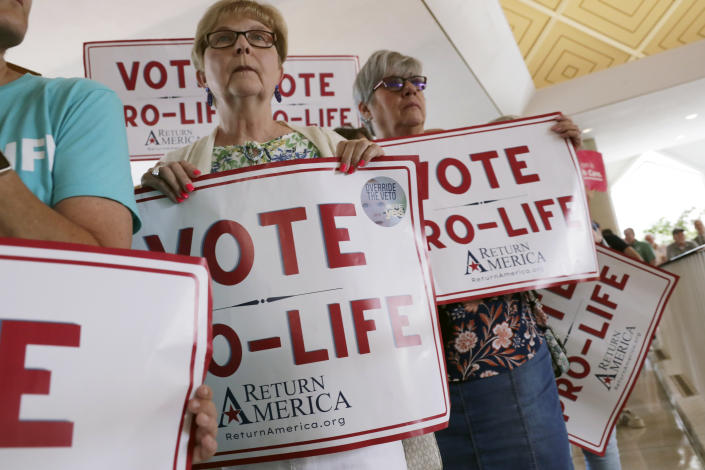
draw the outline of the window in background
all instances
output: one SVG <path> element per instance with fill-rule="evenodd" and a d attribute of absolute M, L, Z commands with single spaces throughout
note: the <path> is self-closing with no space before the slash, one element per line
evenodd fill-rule
<path fill-rule="evenodd" d="M 644 231 L 660 221 L 661 216 L 673 223 L 687 210 L 695 208 L 692 213 L 696 219 L 705 208 L 705 175 L 700 171 L 657 152 L 650 152 L 642 155 L 612 186 L 610 193 L 620 228 L 633 227 L 638 239 L 643 239 Z M 671 236 L 656 235 L 658 243 L 671 242 Z M 692 230 L 692 220 L 685 220 L 688 229 Z"/>

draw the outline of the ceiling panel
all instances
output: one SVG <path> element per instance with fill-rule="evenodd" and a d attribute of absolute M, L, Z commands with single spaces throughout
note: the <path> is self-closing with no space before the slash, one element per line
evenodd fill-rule
<path fill-rule="evenodd" d="M 561 0 L 539 0 L 536 2 L 548 8 L 555 10 L 557 9 L 561 2 Z"/>
<path fill-rule="evenodd" d="M 701 0 L 682 0 L 677 6 L 666 20 L 660 29 L 654 34 L 652 39 L 644 48 L 644 53 L 650 55 L 699 40 L 705 38 L 705 2 Z"/>
<path fill-rule="evenodd" d="M 522 56 L 526 57 L 529 52 L 533 47 L 550 20 L 550 16 L 537 11 L 517 0 L 509 0 L 501 2 L 508 22 L 520 49 Z"/>
<path fill-rule="evenodd" d="M 631 48 L 637 48 L 643 41 L 669 7 L 670 1 L 657 0 L 623 1 L 582 0 L 566 2 L 566 8 L 562 11 L 566 17 L 574 20 L 584 26 Z"/>
<path fill-rule="evenodd" d="M 537 88 L 548 86 L 667 50 L 705 38 L 705 0 L 499 0 Z"/>
<path fill-rule="evenodd" d="M 630 58 L 629 54 L 603 43 L 597 39 L 564 23 L 558 22 L 543 36 L 540 47 L 546 54 L 532 54 L 526 63 L 537 88 L 554 84 L 624 63 Z"/>

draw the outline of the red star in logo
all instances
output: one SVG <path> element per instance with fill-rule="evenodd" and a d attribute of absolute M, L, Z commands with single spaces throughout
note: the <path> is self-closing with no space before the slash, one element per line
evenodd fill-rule
<path fill-rule="evenodd" d="M 225 414 L 229 417 L 228 424 L 233 421 L 235 421 L 240 422 L 238 414 L 239 415 L 241 411 L 242 410 L 234 410 L 232 406 L 231 405 L 229 411 L 225 412 Z"/>
<path fill-rule="evenodd" d="M 479 270 L 480 265 L 477 263 L 472 263 L 472 264 L 468 266 L 472 269 L 472 272 L 476 271 L 474 270 Z"/>

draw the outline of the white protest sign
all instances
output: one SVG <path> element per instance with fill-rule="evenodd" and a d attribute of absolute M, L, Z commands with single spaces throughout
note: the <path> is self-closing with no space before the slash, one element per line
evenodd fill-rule
<path fill-rule="evenodd" d="M 191 465 L 187 447 L 192 419 L 186 413 L 187 401 L 203 381 L 210 354 L 210 303 L 208 271 L 202 259 L 124 250 L 109 250 L 74 245 L 0 238 L 0 293 L 3 299 L 0 320 L 0 461 L 5 468 L 38 470 L 62 468 L 83 469 L 169 468 L 186 469 Z"/>
<path fill-rule="evenodd" d="M 84 65 L 86 77 L 99 81 L 115 91 L 123 102 L 131 161 L 155 161 L 170 151 L 185 146 L 210 133 L 217 121 L 215 108 L 207 106 L 205 90 L 199 86 L 190 57 L 193 39 L 162 39 L 158 40 L 133 40 L 90 42 L 84 43 Z M 272 102 L 274 119 L 301 125 L 316 125 L 328 127 L 361 126 L 352 96 L 352 86 L 359 67 L 358 56 L 289 56 L 284 64 L 284 74 L 281 84 L 282 103 Z"/>
<path fill-rule="evenodd" d="M 144 225 L 134 239 L 134 247 L 190 253 L 207 258 L 213 278 L 214 312 L 214 356 L 206 382 L 213 387 L 219 416 L 218 453 L 206 466 L 252 462 L 343 451 L 446 427 L 449 413 L 446 374 L 433 297 L 433 288 L 423 239 L 415 157 L 385 157 L 347 176 L 335 171 L 340 163 L 334 159 L 293 160 L 209 175 L 194 181 L 196 190 L 184 203 L 174 204 L 156 192 L 138 193 L 138 204 Z"/>
<path fill-rule="evenodd" d="M 597 265 L 590 226 L 590 221 L 579 166 L 572 146 L 550 130 L 558 113 L 513 121 L 377 142 L 389 153 L 417 154 L 427 166 L 429 193 L 424 205 L 426 232 L 439 304 L 560 284 L 569 281 L 595 278 Z"/>
<path fill-rule="evenodd" d="M 560 286 L 540 291 L 544 311 L 549 315 L 549 324 L 565 345 L 571 370 L 556 380 L 571 442 L 596 453 L 603 453 L 620 411 L 628 399 L 642 366 L 663 311 L 678 279 L 676 275 L 634 260 L 608 248 L 597 246 L 600 274 L 598 281 Z"/>
<path fill-rule="evenodd" d="M 165 39 L 161 40 L 134 40 L 90 42 L 84 44 L 84 65 L 86 77 L 100 82 L 115 91 L 123 102 L 130 157 L 132 161 L 157 160 L 170 151 L 187 145 L 209 134 L 217 121 L 215 109 L 206 105 L 205 92 L 198 84 L 195 71 L 189 57 L 193 39 Z"/>

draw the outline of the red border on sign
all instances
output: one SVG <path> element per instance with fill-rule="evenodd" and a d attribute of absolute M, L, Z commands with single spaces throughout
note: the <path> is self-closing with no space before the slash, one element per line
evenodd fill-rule
<path fill-rule="evenodd" d="M 335 158 L 319 158 L 315 159 L 281 161 L 247 167 L 216 173 L 207 174 L 194 180 L 195 191 L 247 181 L 299 173 L 322 172 L 334 173 L 339 165 L 339 160 Z M 447 427 L 447 423 L 439 423 L 425 428 L 353 443 L 311 450 L 277 454 L 194 465 L 194 468 L 213 468 L 227 465 L 252 463 L 326 454 L 355 449 L 392 441 L 436 431 Z M 428 299 L 428 308 L 434 336 L 441 337 L 439 324 L 434 302 L 435 288 L 428 254 L 424 246 L 426 242 L 425 235 L 419 223 L 423 218 L 423 207 L 419 195 L 427 192 L 427 181 L 416 176 L 417 197 L 409 197 L 409 211 L 412 225 L 420 236 L 415 237 L 416 250 L 420 265 L 423 269 L 424 261 L 428 268 L 426 290 L 431 295 Z M 219 452 L 215 455 L 227 455 L 304 445 L 339 440 L 384 431 L 440 418 L 448 413 L 447 405 L 442 413 L 421 419 L 344 435 L 290 443 L 231 451 Z M 355 171 L 363 171 L 403 170 L 407 172 L 407 182 L 410 193 L 414 186 L 409 165 L 380 167 L 368 166 Z M 447 374 L 442 345 L 434 343 L 436 350 L 436 358 L 440 374 L 440 380 L 445 383 Z M 377 157 L 374 161 L 385 162 L 413 163 L 418 170 L 418 156 Z M 167 198 L 162 194 L 137 199 L 138 203 Z M 288 166 L 313 164 L 316 168 L 287 170 Z M 264 169 L 275 170 L 269 174 L 260 174 L 248 176 L 247 174 Z M 135 191 L 136 195 L 155 192 L 150 188 L 141 188 Z M 237 177 L 230 180 L 213 182 L 208 180 L 219 179 L 229 176 Z M 448 402 L 445 386 L 443 387 L 444 405 Z M 416 204 L 419 220 L 414 216 L 414 202 Z M 321 162 L 329 165 L 320 166 Z"/>
<path fill-rule="evenodd" d="M 205 181 L 226 176 L 262 170 L 301 164 L 329 163 L 334 165 L 329 168 L 325 168 L 332 173 L 335 173 L 340 163 L 340 159 L 333 157 L 327 158 L 297 159 L 285 161 L 272 162 L 244 167 L 226 171 L 214 173 L 208 173 L 196 178 L 192 179 L 196 190 L 229 184 L 231 182 L 223 182 L 215 184 L 204 185 L 196 184 Z M 384 156 L 375 158 L 372 162 L 392 162 L 397 161 L 401 162 L 412 161 L 418 166 L 418 156 L 414 155 L 406 156 Z M 150 187 L 141 187 L 135 190 L 135 196 L 146 193 L 158 192 Z M 157 195 L 141 199 L 136 199 L 137 203 L 165 198 L 167 197 L 160 193 Z M 427 192 L 427 181 L 416 181 L 419 188 L 419 194 L 423 191 Z M 271 175 L 258 175 L 237 181 L 242 181 L 263 178 Z M 304 171 L 314 171 L 312 170 L 298 170 L 287 173 L 298 173 Z M 357 168 L 356 171 L 363 171 L 368 170 L 369 166 L 364 168 Z M 419 212 L 423 212 L 422 205 L 419 203 Z"/>
<path fill-rule="evenodd" d="M 364 447 L 386 443 L 441 430 L 447 427 L 447 423 L 442 423 L 423 429 L 423 432 L 416 431 L 363 441 L 364 445 L 359 445 L 359 443 L 330 447 L 325 449 L 333 449 L 333 452 L 325 452 L 329 454 L 358 449 Z M 325 454 L 312 450 L 310 451 L 302 451 L 285 454 L 277 454 L 275 460 L 269 456 L 254 457 L 246 459 L 208 463 L 195 464 L 193 468 L 197 469 L 216 468 L 231 465 L 236 462 L 240 465 L 266 462 L 270 461 L 283 460 L 281 456 L 288 458 L 297 458 L 308 457 Z"/>
<path fill-rule="evenodd" d="M 85 266 L 143 272 L 184 277 L 190 278 L 195 283 L 194 328 L 193 340 L 189 370 L 189 383 L 182 408 L 182 412 L 177 432 L 174 454 L 173 469 L 177 468 L 181 438 L 188 403 L 194 387 L 194 373 L 197 347 L 199 302 L 201 295 L 198 279 L 195 274 L 188 272 L 104 262 L 54 258 L 35 256 L 26 256 L 4 255 L 0 254 L 0 259 L 19 261 Z M 167 254 L 156 254 L 152 252 L 91 246 L 64 242 L 42 241 L 0 237 L 0 245 L 19 247 L 47 249 L 65 252 L 84 252 L 98 254 L 174 262 L 200 266 L 205 269 L 210 281 L 210 276 L 205 259 L 188 256 Z M 201 382 L 203 382 L 212 357 L 212 300 L 210 282 L 208 282 L 208 297 L 207 342 L 204 363 L 204 372 Z M 191 450 L 187 449 L 186 462 L 187 468 L 191 461 Z"/>
<path fill-rule="evenodd" d="M 501 295 L 535 289 L 552 287 L 570 282 L 585 282 L 597 279 L 597 272 L 588 271 L 567 276 L 557 276 L 541 279 L 528 279 L 521 281 L 500 284 L 494 287 L 507 287 L 503 289 L 495 290 L 491 287 L 486 287 L 464 290 L 437 295 L 435 302 L 439 305 L 455 303 L 490 295 Z M 533 125 L 551 121 L 563 115 L 559 112 L 545 114 L 512 120 L 432 132 L 425 134 L 417 134 L 400 138 L 392 138 L 375 140 L 382 147 L 392 148 L 399 145 L 460 137 L 468 135 Z M 565 143 L 578 181 L 582 181 L 579 164 L 573 145 L 565 138 Z M 578 189 L 585 198 L 582 186 Z M 596 255 L 593 254 L 595 263 L 597 265 Z M 590 220 L 589 214 L 585 214 L 587 220 Z"/>
<path fill-rule="evenodd" d="M 387 142 L 381 147 L 394 147 L 393 142 L 398 142 L 399 145 L 417 142 L 453 137 L 492 131 L 497 127 L 505 124 L 522 122 L 523 121 L 533 121 L 545 118 L 550 118 L 543 121 L 506 126 L 500 129 L 519 127 L 549 121 L 563 115 L 559 112 L 554 112 L 545 114 L 505 121 L 494 122 L 445 130 L 440 130 L 426 133 L 414 134 L 407 136 L 374 140 L 378 144 Z M 462 131 L 473 131 L 460 134 L 446 135 L 442 135 Z M 490 127 L 492 129 L 483 129 Z"/>
<path fill-rule="evenodd" d="M 644 334 L 648 339 L 643 343 L 636 361 L 636 365 L 627 379 L 627 384 L 617 402 L 619 404 L 612 412 L 601 434 L 600 443 L 593 443 L 569 433 L 569 440 L 575 445 L 594 453 L 596 448 L 601 448 L 601 452 L 596 452 L 600 455 L 604 455 L 608 441 L 615 427 L 615 423 L 633 390 L 640 372 L 646 359 L 647 353 L 653 340 L 654 333 L 659 324 L 664 310 L 679 279 L 678 275 L 633 259 L 613 249 L 596 244 L 596 250 L 607 256 L 618 260 L 640 270 L 648 272 L 666 281 L 666 285 L 662 293 L 651 321 Z M 584 444 L 591 444 L 592 448 Z"/>

